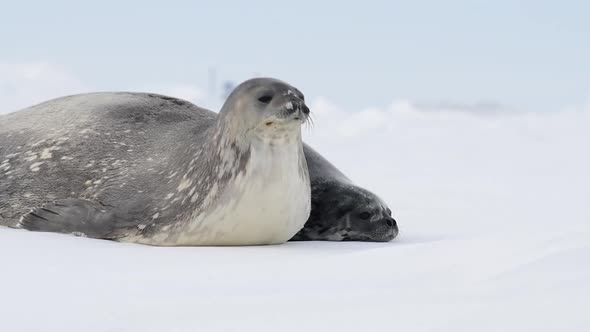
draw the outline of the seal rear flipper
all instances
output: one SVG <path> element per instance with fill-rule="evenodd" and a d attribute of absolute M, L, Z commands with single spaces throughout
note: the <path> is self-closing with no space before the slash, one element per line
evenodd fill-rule
<path fill-rule="evenodd" d="M 117 218 L 113 207 L 103 205 L 99 202 L 80 199 L 67 199 L 63 200 L 59 200 L 53 203 L 43 205 L 43 207 L 33 209 L 28 213 L 23 216 L 19 222 L 18 227 L 32 231 L 64 233 L 94 238 L 109 239 L 115 239 L 117 234 L 116 229 L 123 227 L 123 223 Z"/>

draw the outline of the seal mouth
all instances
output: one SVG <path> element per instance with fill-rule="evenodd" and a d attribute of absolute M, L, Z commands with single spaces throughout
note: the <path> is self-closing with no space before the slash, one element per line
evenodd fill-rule
<path fill-rule="evenodd" d="M 306 105 L 300 106 L 296 106 L 291 102 L 287 102 L 284 107 L 281 108 L 279 112 L 266 119 L 264 123 L 266 127 L 273 127 L 273 125 L 277 125 L 300 124 L 306 123 L 310 119 L 309 110 Z"/>
<path fill-rule="evenodd" d="M 346 228 L 342 235 L 341 241 L 348 241 L 371 242 L 389 242 L 393 240 L 398 236 L 399 232 L 397 225 L 386 229 L 381 227 L 374 229 L 370 231 L 351 231 L 350 227 Z"/>
<path fill-rule="evenodd" d="M 268 137 L 276 138 L 297 135 L 300 131 L 301 126 L 311 121 L 309 108 L 306 106 L 304 101 L 293 96 L 288 96 L 280 100 L 276 98 L 272 108 L 268 108 L 264 117 L 262 118 L 258 128 L 262 130 L 263 135 L 272 135 Z"/>
<path fill-rule="evenodd" d="M 291 113 L 287 114 L 282 112 L 281 113 L 270 117 L 263 121 L 264 127 L 269 128 L 279 127 L 286 126 L 298 126 L 305 123 L 310 120 L 308 115 L 297 113 Z"/>
<path fill-rule="evenodd" d="M 388 234 L 390 235 L 379 236 L 381 237 L 365 236 L 349 236 L 343 237 L 341 241 L 346 242 L 389 242 L 396 238 L 398 234 Z"/>

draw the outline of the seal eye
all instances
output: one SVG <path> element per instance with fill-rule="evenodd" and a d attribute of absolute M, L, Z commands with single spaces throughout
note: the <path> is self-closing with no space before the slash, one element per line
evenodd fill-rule
<path fill-rule="evenodd" d="M 264 95 L 260 97 L 259 96 L 258 101 L 259 101 L 264 104 L 268 104 L 273 98 L 273 96 L 271 95 Z"/>
<path fill-rule="evenodd" d="M 359 217 L 363 220 L 365 220 L 369 219 L 370 215 L 370 213 L 366 211 L 359 213 Z"/>

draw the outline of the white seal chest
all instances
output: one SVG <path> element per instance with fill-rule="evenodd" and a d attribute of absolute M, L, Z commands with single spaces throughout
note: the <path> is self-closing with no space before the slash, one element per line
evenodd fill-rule
<path fill-rule="evenodd" d="M 302 228 L 309 217 L 311 205 L 311 192 L 307 168 L 301 145 L 294 137 L 291 143 L 273 146 L 261 141 L 256 141 L 251 145 L 250 156 L 245 171 L 232 180 L 217 199 L 217 206 L 211 211 L 197 217 L 192 224 L 193 231 L 186 232 L 179 240 L 182 244 L 191 245 L 249 245 L 276 244 L 286 242 Z"/>

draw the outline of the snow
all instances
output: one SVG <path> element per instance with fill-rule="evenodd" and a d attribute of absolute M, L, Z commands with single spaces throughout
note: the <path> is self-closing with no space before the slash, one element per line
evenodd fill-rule
<path fill-rule="evenodd" d="M 587 201 L 590 196 L 590 110 L 582 108 L 548 113 L 425 111 L 409 102 L 397 102 L 388 107 L 351 112 L 321 98 L 311 104 L 315 126 L 305 130 L 306 140 L 359 184 L 375 192 L 390 204 L 400 227 L 400 237 L 389 243 L 289 243 L 277 246 L 221 248 L 161 248 L 0 228 L 2 267 L 0 274 L 0 325 L 5 331 L 332 331 L 394 331 L 590 331 L 590 209 Z"/>

